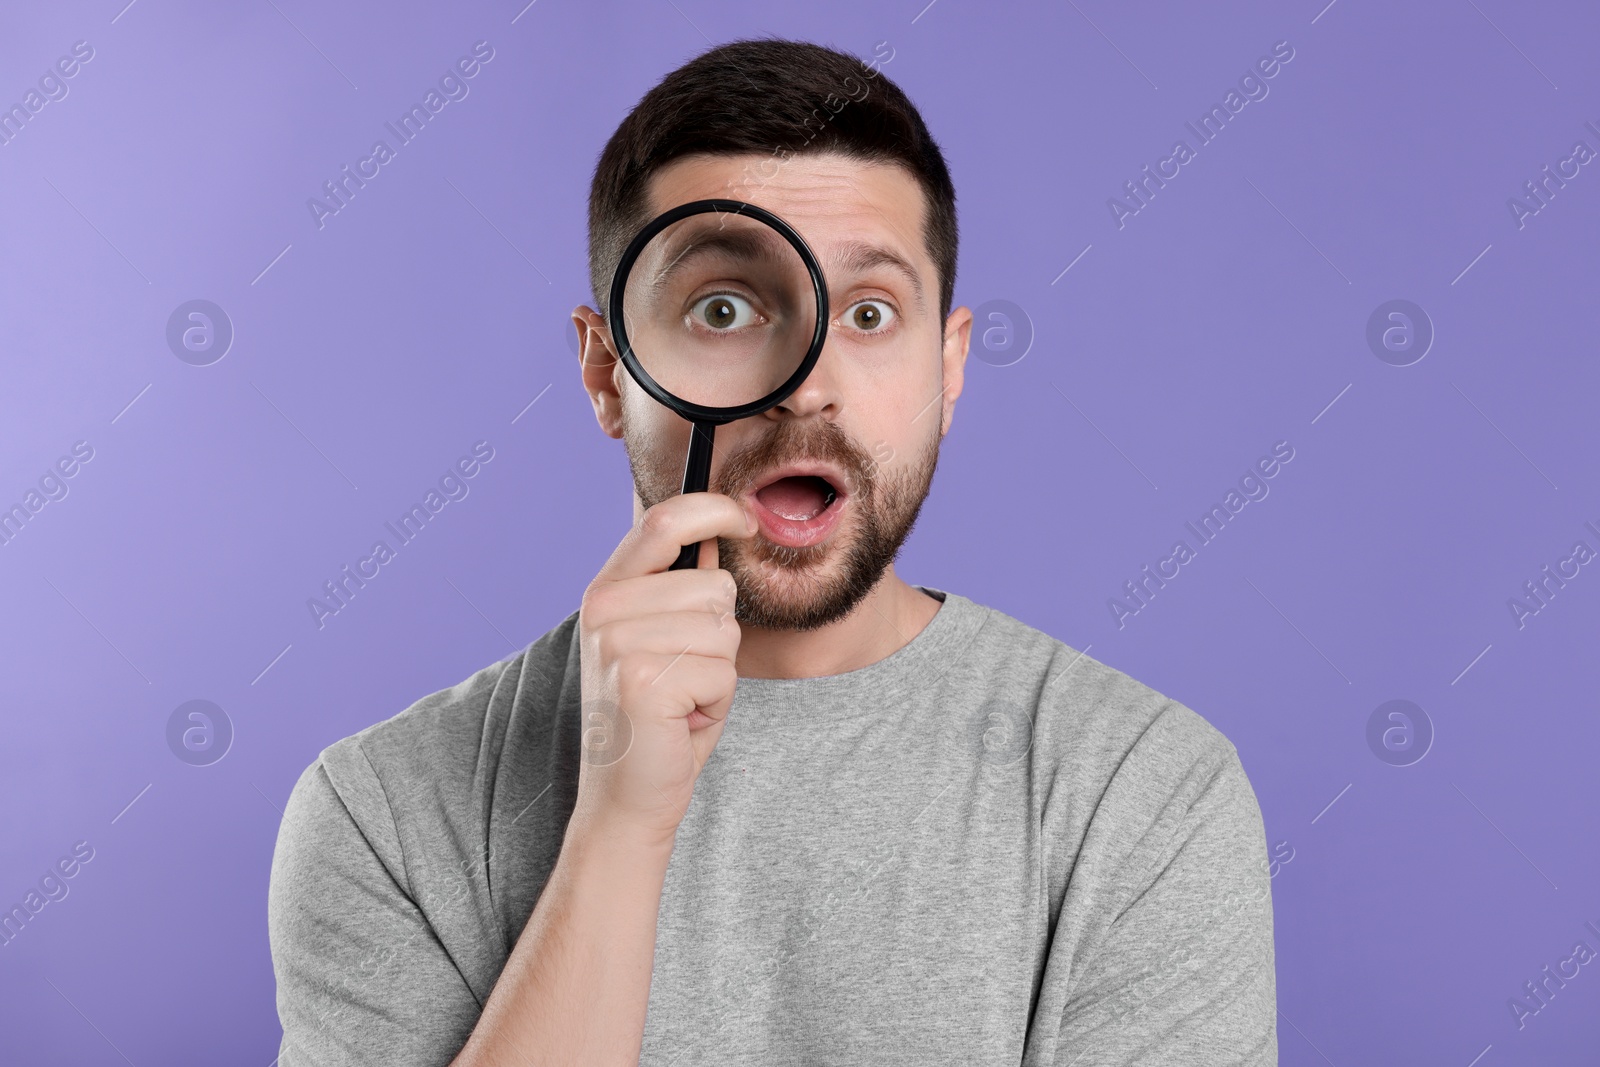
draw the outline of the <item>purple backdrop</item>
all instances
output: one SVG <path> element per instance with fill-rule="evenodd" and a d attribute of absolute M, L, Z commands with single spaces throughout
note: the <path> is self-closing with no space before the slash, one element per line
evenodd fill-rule
<path fill-rule="evenodd" d="M 5 605 L 0 905 L 31 915 L 0 949 L 3 1060 L 33 1064 L 270 1064 L 279 1038 L 264 912 L 271 850 L 288 790 L 320 749 L 531 641 L 567 615 L 630 521 L 630 483 L 622 447 L 599 433 L 577 375 L 567 314 L 588 295 L 584 232 L 587 181 L 601 145 L 642 91 L 710 43 L 770 32 L 890 57 L 883 68 L 921 107 L 955 171 L 963 230 L 957 300 L 979 312 L 965 394 L 902 574 L 1011 613 L 1195 708 L 1236 742 L 1259 796 L 1274 857 L 1282 1063 L 1592 1063 L 1600 1036 L 1600 968 L 1574 947 L 1600 948 L 1595 772 L 1600 513 L 1595 427 L 1600 96 L 1593 6 L 1481 0 L 1203 5 L 817 2 L 783 13 L 715 0 L 359 5 L 98 0 L 7 12 L 0 36 L 0 344 L 0 508 L 0 599 Z M 306 606 L 475 445 L 493 454 L 425 529 L 320 626 Z M 408 143 L 387 129 L 433 88 L 441 107 Z M 323 189 L 348 169 L 368 175 L 340 207 Z M 1230 519 L 1207 541 L 1190 529 L 1216 504 Z"/>

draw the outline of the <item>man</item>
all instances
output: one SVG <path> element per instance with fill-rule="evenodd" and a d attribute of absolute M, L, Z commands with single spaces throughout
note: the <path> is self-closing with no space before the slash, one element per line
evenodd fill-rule
<path fill-rule="evenodd" d="M 583 383 L 604 433 L 624 440 L 635 481 L 635 521 L 569 618 L 524 650 L 323 751 L 293 789 L 274 858 L 268 916 L 284 1036 L 279 1066 L 491 1064 L 1277 1064 L 1270 885 L 1260 810 L 1232 743 L 1193 711 L 1012 618 L 954 593 L 903 582 L 892 561 L 916 519 L 961 390 L 972 313 L 951 307 L 956 253 L 954 190 L 942 156 L 913 105 L 875 66 L 813 44 L 761 39 L 716 47 L 671 74 L 641 100 L 607 144 L 594 175 L 589 208 L 592 285 L 601 294 L 630 235 L 661 211 L 698 198 L 731 197 L 759 204 L 794 225 L 817 255 L 830 288 L 829 336 L 811 375 L 783 404 L 718 429 L 709 493 L 676 493 L 690 426 L 644 394 L 618 361 L 602 309 L 575 308 Z M 699 570 L 668 570 L 681 545 L 698 542 Z"/>

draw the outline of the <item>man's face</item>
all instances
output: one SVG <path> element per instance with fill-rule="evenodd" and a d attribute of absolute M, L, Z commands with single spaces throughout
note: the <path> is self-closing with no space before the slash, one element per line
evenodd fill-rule
<path fill-rule="evenodd" d="M 692 200 L 717 197 L 745 200 L 775 213 L 795 228 L 815 254 L 827 284 L 830 319 L 827 340 L 810 374 L 791 396 L 767 412 L 717 427 L 709 489 L 732 497 L 761 520 L 761 530 L 750 540 L 719 539 L 719 565 L 734 576 L 738 590 L 735 618 L 750 625 L 795 631 L 818 628 L 846 616 L 877 584 L 909 533 L 926 495 L 961 386 L 971 315 L 964 307 L 939 321 L 939 275 L 922 238 L 923 193 L 914 178 L 899 166 L 861 163 L 831 153 L 776 159 L 762 155 L 683 157 L 654 174 L 649 186 L 650 216 Z M 691 425 L 644 393 L 617 361 L 603 374 L 584 374 L 603 427 L 624 439 L 641 511 L 679 492 Z M 814 474 L 778 477 L 797 466 Z"/>

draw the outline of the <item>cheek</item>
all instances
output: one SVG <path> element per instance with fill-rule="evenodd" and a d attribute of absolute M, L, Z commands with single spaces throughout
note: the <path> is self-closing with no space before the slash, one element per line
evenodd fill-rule
<path fill-rule="evenodd" d="M 942 419 L 942 368 L 936 333 L 930 337 L 919 336 L 903 350 L 859 363 L 850 381 L 845 384 L 850 425 L 844 427 L 881 473 L 893 472 L 906 462 L 912 462 L 926 448 L 929 438 L 938 434 Z M 910 354 L 911 349 L 924 354 L 919 358 Z"/>
<path fill-rule="evenodd" d="M 940 419 L 940 405 L 936 402 L 928 405 L 925 399 L 921 405 L 898 404 L 875 411 L 858 413 L 861 417 L 855 428 L 850 431 L 873 475 L 879 479 L 898 476 L 921 456 L 931 435 L 936 435 Z"/>
<path fill-rule="evenodd" d="M 688 446 L 691 427 L 689 423 L 655 401 L 630 381 L 630 388 L 623 394 L 622 417 L 624 435 L 630 449 L 643 461 L 662 462 L 662 456 L 676 457 L 675 462 L 681 463 Z"/>
<path fill-rule="evenodd" d="M 917 360 L 906 359 L 905 366 L 896 369 L 894 376 L 880 385 L 882 411 L 878 415 L 879 421 L 897 432 L 898 437 L 908 443 L 922 441 L 930 431 L 930 424 L 937 428 L 942 417 L 944 383 L 941 360 L 937 349 L 930 347 L 926 356 Z"/>
<path fill-rule="evenodd" d="M 915 326 L 907 328 L 892 344 L 864 345 L 848 350 L 849 380 L 845 385 L 848 399 L 858 407 L 871 406 L 877 408 L 906 407 L 913 416 L 940 388 L 943 365 L 943 346 L 941 332 L 930 322 L 918 322 Z"/>

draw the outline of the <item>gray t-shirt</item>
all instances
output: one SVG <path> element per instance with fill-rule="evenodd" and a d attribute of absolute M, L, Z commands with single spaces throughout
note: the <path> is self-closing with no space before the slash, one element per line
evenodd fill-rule
<path fill-rule="evenodd" d="M 740 679 L 724 733 L 696 783 L 665 877 L 641 1063 L 645 1065 L 960 1064 L 1090 1067 L 1109 1065 L 1277 1065 L 1275 983 L 1270 884 L 1261 811 L 1233 744 L 1196 713 L 1016 619 L 953 593 L 919 587 L 944 603 L 907 645 L 874 664 L 842 674 L 809 679 Z M 556 861 L 578 784 L 580 671 L 576 612 L 524 650 L 324 750 L 292 789 L 272 863 L 268 916 L 283 1042 L 278 1067 L 447 1065 L 466 1041 Z"/>

